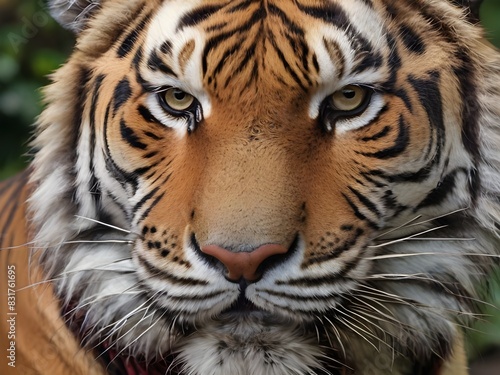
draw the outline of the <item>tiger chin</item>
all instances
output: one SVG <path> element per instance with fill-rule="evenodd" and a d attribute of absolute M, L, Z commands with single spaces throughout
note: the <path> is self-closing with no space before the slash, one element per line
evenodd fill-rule
<path fill-rule="evenodd" d="M 500 54 L 485 41 L 478 16 L 480 1 L 424 0 L 213 0 L 131 0 L 73 1 L 53 0 L 48 3 L 53 16 L 78 37 L 69 61 L 51 76 L 53 83 L 44 90 L 46 107 L 37 122 L 32 143 L 34 157 L 28 171 L 0 185 L 1 262 L 16 269 L 18 322 L 15 349 L 17 368 L 2 367 L 2 373 L 45 374 L 297 375 L 468 374 L 461 329 L 469 324 L 482 305 L 481 285 L 495 266 L 500 247 Z"/>

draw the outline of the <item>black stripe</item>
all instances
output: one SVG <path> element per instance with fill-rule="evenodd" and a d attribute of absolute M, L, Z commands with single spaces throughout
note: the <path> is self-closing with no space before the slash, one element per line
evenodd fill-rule
<path fill-rule="evenodd" d="M 147 149 L 147 145 L 143 143 L 139 140 L 139 138 L 134 131 L 134 130 L 127 126 L 124 119 L 120 119 L 120 131 L 122 139 L 127 142 L 130 146 L 138 149 L 145 150 Z"/>
<path fill-rule="evenodd" d="M 321 277 L 299 278 L 288 281 L 277 281 L 276 285 L 292 286 L 308 288 L 309 287 L 315 287 L 330 286 L 336 284 L 340 279 L 344 279 L 350 271 L 358 265 L 362 259 L 360 256 L 356 256 L 355 259 L 348 261 L 343 264 L 341 269 L 333 274 L 327 276 Z M 330 259 L 323 260 L 318 261 L 311 264 L 323 262 Z M 331 259 L 334 259 L 345 252 L 342 252 L 335 257 Z"/>
<path fill-rule="evenodd" d="M 101 201 L 102 194 L 99 182 L 95 174 L 94 160 L 96 140 L 96 115 L 97 105 L 99 101 L 100 91 L 105 75 L 101 74 L 97 76 L 94 85 L 94 89 L 92 97 L 90 112 L 90 135 L 88 143 L 89 145 L 89 168 L 90 176 L 88 184 L 88 190 L 92 197 L 96 211 L 98 212 Z"/>
<path fill-rule="evenodd" d="M 236 5 L 229 8 L 228 13 L 234 13 L 246 10 L 247 9 L 251 6 L 250 5 L 254 4 L 256 2 L 253 0 L 245 0 Z"/>
<path fill-rule="evenodd" d="M 366 179 L 369 183 L 378 188 L 387 187 L 387 184 L 376 180 L 369 175 L 371 174 L 364 172 L 362 172 L 361 175 L 362 175 L 364 179 Z"/>
<path fill-rule="evenodd" d="M 402 154 L 406 149 L 409 144 L 410 139 L 409 137 L 408 126 L 405 121 L 401 114 L 399 121 L 399 130 L 398 135 L 395 142 L 393 146 L 376 152 L 370 153 L 358 152 L 358 154 L 369 157 L 380 159 L 388 159 L 396 157 Z"/>
<path fill-rule="evenodd" d="M 382 215 L 375 204 L 369 199 L 364 195 L 362 194 L 357 190 L 352 187 L 349 187 L 349 189 L 358 199 L 366 208 L 378 217 L 380 218 Z"/>
<path fill-rule="evenodd" d="M 440 76 L 439 72 L 432 71 L 428 73 L 430 79 L 416 78 L 412 76 L 408 77 L 408 82 L 410 83 L 417 93 L 420 101 L 426 112 L 431 126 L 435 129 L 437 137 L 437 149 L 435 155 L 435 163 L 439 164 L 441 157 L 441 152 L 445 142 L 445 129 L 443 113 L 442 99 L 439 86 L 440 80 Z"/>
<path fill-rule="evenodd" d="M 235 69 L 233 74 L 229 77 L 227 79 L 224 85 L 225 89 L 229 84 L 234 75 L 236 75 L 243 71 L 250 61 L 255 55 L 255 51 L 257 46 L 257 42 L 255 39 L 245 52 L 243 58 L 237 68 Z M 255 79 L 255 75 L 254 77 L 253 73 L 250 77 L 250 82 L 248 82 L 244 87 L 248 87 L 251 81 Z M 254 67 L 255 69 L 255 64 Z"/>
<path fill-rule="evenodd" d="M 170 283 L 185 286 L 195 286 L 202 285 L 204 286 L 209 284 L 205 281 L 189 278 L 183 278 L 170 274 L 167 270 L 158 268 L 147 260 L 148 259 L 143 258 L 141 254 L 137 255 L 140 264 L 151 274 L 150 277 L 156 277 L 164 279 L 169 281 Z"/>
<path fill-rule="evenodd" d="M 400 88 L 394 90 L 393 94 L 403 100 L 404 103 L 407 108 L 410 112 L 411 114 L 413 111 L 413 107 L 411 103 L 410 99 L 406 90 L 402 88 Z"/>
<path fill-rule="evenodd" d="M 158 165 L 158 163 L 154 163 L 145 167 L 141 167 L 136 169 L 131 172 L 131 174 L 137 176 L 141 176 L 143 175 Z"/>
<path fill-rule="evenodd" d="M 340 28 L 345 31 L 350 25 L 350 21 L 349 18 L 341 7 L 335 4 L 329 4 L 325 6 L 321 7 L 309 6 L 305 6 L 299 3 L 300 2 L 295 2 L 298 8 L 303 12 L 312 17 L 320 20 L 334 25 Z"/>
<path fill-rule="evenodd" d="M 148 108 L 141 104 L 141 105 L 138 106 L 138 111 L 141 116 L 149 123 L 161 123 L 159 120 L 155 118 L 149 110 Z"/>
<path fill-rule="evenodd" d="M 154 177 L 155 174 L 157 174 L 158 170 L 155 171 L 145 178 L 149 181 L 150 185 L 154 185 L 159 179 L 163 178 L 168 171 L 172 161 L 170 161 L 160 169 L 161 172 L 154 180 L 150 181 L 149 180 Z M 170 178 L 172 173 L 170 172 L 164 180 L 163 183 L 164 185 Z M 161 158 L 160 162 L 164 162 L 164 158 Z"/>
<path fill-rule="evenodd" d="M 77 172 L 75 168 L 78 160 L 78 146 L 81 142 L 83 115 L 85 112 L 85 105 L 89 97 L 89 83 L 92 78 L 92 71 L 84 67 L 80 67 L 79 75 L 75 90 L 77 92 L 75 105 L 73 109 L 73 129 L 71 132 L 73 138 L 67 150 L 71 150 L 71 154 L 69 157 L 71 161 L 70 164 L 74 167 L 70 170 L 68 178 L 73 181 L 70 185 L 71 190 L 69 193 L 71 196 L 71 201 L 75 207 L 76 211 L 79 211 L 79 200 L 76 199 L 77 195 L 76 187 L 78 186 L 77 179 Z"/>
<path fill-rule="evenodd" d="M 357 55 L 362 57 L 361 61 L 357 64 L 353 71 L 357 73 L 370 69 L 375 69 L 381 67 L 383 63 L 383 59 L 382 55 L 379 51 L 375 50 L 369 41 L 352 27 L 351 27 L 346 30 L 346 32 L 349 38 L 353 43 L 353 47 Z"/>
<path fill-rule="evenodd" d="M 238 28 L 227 31 L 209 39 L 206 44 L 202 56 L 203 56 L 202 65 L 203 75 L 205 76 L 207 72 L 208 66 L 208 54 L 214 49 L 222 42 L 238 34 L 248 30 L 265 17 L 265 10 L 259 8 L 259 9 L 255 11 L 247 22 L 239 27 Z"/>
<path fill-rule="evenodd" d="M 177 77 L 177 75 L 173 70 L 173 69 L 166 64 L 161 58 L 156 50 L 153 50 L 148 60 L 148 68 L 149 68 L 154 71 L 158 71 L 159 70 L 167 75 L 174 76 L 172 77 Z"/>
<path fill-rule="evenodd" d="M 122 107 L 127 100 L 131 97 L 132 93 L 130 85 L 128 78 L 123 78 L 116 86 L 114 90 L 113 98 L 114 100 L 113 115 L 116 115 L 117 111 Z"/>
<path fill-rule="evenodd" d="M 109 173 L 114 176 L 117 182 L 119 182 L 123 189 L 126 190 L 127 185 L 131 184 L 134 191 L 134 195 L 137 189 L 138 185 L 137 177 L 132 175 L 125 171 L 117 165 L 111 156 L 109 145 L 107 132 L 109 121 L 109 116 L 111 109 L 111 103 L 108 103 L 105 113 L 104 124 L 104 136 L 105 150 L 108 157 L 105 158 L 106 168 Z"/>
<path fill-rule="evenodd" d="M 171 41 L 167 40 L 168 41 L 163 42 L 160 48 L 160 51 L 164 54 L 171 54 L 172 52 L 173 46 Z"/>
<path fill-rule="evenodd" d="M 469 55 L 466 51 L 460 50 L 456 55 L 459 66 L 454 68 L 454 73 L 458 79 L 460 94 L 462 101 L 461 115 L 462 119 L 461 130 L 462 128 L 462 142 L 466 150 L 473 158 L 474 165 L 478 165 L 481 157 L 480 152 L 480 143 L 479 134 L 480 132 L 478 119 L 480 118 L 480 107 L 478 99 L 478 92 L 474 64 Z M 480 175 L 474 172 L 470 177 L 469 191 L 473 200 L 473 204 L 476 201 L 479 190 L 480 182 Z"/>
<path fill-rule="evenodd" d="M 464 169 L 457 169 L 448 174 L 440 181 L 438 186 L 429 193 L 414 210 L 415 212 L 424 207 L 433 206 L 441 204 L 450 194 L 453 194 L 456 183 L 456 179 L 459 172 L 467 174 L 469 172 Z"/>
<path fill-rule="evenodd" d="M 387 42 L 389 50 L 388 66 L 390 73 L 389 79 L 382 85 L 385 91 L 393 92 L 395 89 L 398 74 L 402 66 L 402 62 L 397 48 L 397 44 L 395 39 L 392 35 L 388 33 L 387 36 Z"/>
<path fill-rule="evenodd" d="M 408 26 L 403 24 L 399 29 L 399 34 L 406 48 L 411 52 L 416 54 L 421 55 L 425 53 L 426 49 L 425 43 L 418 33 L 417 33 Z"/>
<path fill-rule="evenodd" d="M 212 75 L 212 77 L 215 77 L 223 69 L 225 64 L 230 56 L 234 54 L 241 48 L 241 42 L 242 41 L 238 40 L 230 46 L 226 47 L 224 52 L 213 70 Z"/>
<path fill-rule="evenodd" d="M 391 128 L 389 126 L 385 126 L 382 130 L 372 136 L 362 138 L 361 141 L 366 142 L 379 140 L 379 139 L 383 138 L 389 134 Z"/>
<path fill-rule="evenodd" d="M 158 203 L 164 196 L 166 192 L 162 192 L 158 197 L 157 196 L 148 208 L 146 209 L 136 223 L 142 223 L 143 220 L 148 216 L 150 212 Z M 137 204 L 134 208 L 133 212 L 135 216 L 142 206 L 149 200 L 159 191 L 159 187 L 156 187 Z M 163 181 L 160 186 L 164 187 L 171 177 L 170 173 Z"/>
<path fill-rule="evenodd" d="M 181 18 L 177 27 L 177 31 L 182 31 L 183 28 L 188 27 L 195 26 L 202 22 L 218 11 L 224 6 L 220 5 L 207 5 L 195 9 L 186 14 Z"/>
<path fill-rule="evenodd" d="M 351 249 L 357 242 L 360 236 L 362 236 L 364 232 L 362 228 L 356 228 L 356 231 L 346 240 L 341 244 L 337 246 L 330 249 L 327 254 L 316 256 L 311 257 L 304 262 L 306 267 L 311 265 L 328 261 L 332 260 L 337 258 L 347 251 Z M 286 283 L 290 285 L 290 282 Z"/>
<path fill-rule="evenodd" d="M 287 16 L 285 12 L 275 5 L 273 4 L 269 4 L 269 10 L 270 14 L 277 16 L 282 22 L 286 27 L 286 30 L 302 37 L 304 37 L 305 34 L 303 29 L 301 28 Z"/>
<path fill-rule="evenodd" d="M 140 46 L 135 54 L 135 55 L 132 61 L 132 67 L 137 70 L 139 69 L 143 58 L 143 48 L 144 47 Z"/>
<path fill-rule="evenodd" d="M 163 138 L 149 131 L 145 131 L 144 134 L 146 136 L 155 140 L 160 140 Z"/>
<path fill-rule="evenodd" d="M 144 219 L 148 216 L 151 211 L 159 202 L 164 196 L 165 194 L 165 192 L 163 192 L 157 197 L 155 199 L 152 203 L 144 212 L 141 216 L 138 221 L 138 223 L 142 223 Z"/>
<path fill-rule="evenodd" d="M 146 195 L 133 207 L 132 212 L 134 215 L 142 208 L 145 203 L 149 200 L 159 191 L 159 187 L 156 187 Z"/>
<path fill-rule="evenodd" d="M 354 203 L 346 194 L 342 193 L 343 196 L 353 211 L 354 215 L 359 219 L 366 222 L 371 228 L 375 229 L 379 229 L 379 225 L 376 223 L 367 218 L 365 215 L 360 212 L 358 208 Z"/>
<path fill-rule="evenodd" d="M 297 73 L 294 70 L 288 62 L 284 54 L 279 47 L 278 44 L 275 39 L 274 36 L 270 35 L 269 38 L 278 56 L 278 57 L 286 71 L 287 71 L 296 83 L 300 86 L 303 91 L 307 92 L 307 88 L 305 87 Z"/>
<path fill-rule="evenodd" d="M 126 36 L 120 45 L 117 51 L 118 58 L 123 58 L 127 56 L 134 47 L 138 39 L 140 34 L 147 24 L 151 16 L 148 12 L 142 19 L 137 26 L 134 26 L 133 30 Z"/>

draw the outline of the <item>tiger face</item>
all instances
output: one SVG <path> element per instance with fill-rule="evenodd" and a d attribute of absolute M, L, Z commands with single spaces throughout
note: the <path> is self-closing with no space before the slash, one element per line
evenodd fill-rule
<path fill-rule="evenodd" d="M 110 370 L 124 358 L 139 369 L 176 374 L 341 374 L 351 369 L 359 374 L 415 371 L 428 374 L 438 358 L 448 358 L 462 316 L 471 313 L 475 279 L 491 266 L 485 255 L 498 249 L 499 196 L 499 156 L 487 154 L 487 143 L 500 137 L 498 126 L 489 125 L 499 110 L 483 98 L 499 77 L 499 55 L 481 42 L 481 28 L 466 18 L 467 7 L 443 0 L 261 1 L 110 1 L 51 1 L 54 17 L 78 33 L 77 49 L 46 91 L 48 104 L 38 126 L 31 207 L 38 242 L 45 245 L 40 259 L 48 278 L 53 277 L 64 315 L 84 346 L 94 348 L 102 359 L 110 354 Z M 377 368 L 371 358 L 376 352 L 391 359 L 389 368 Z M 498 183 L 485 182 L 487 175 Z"/>

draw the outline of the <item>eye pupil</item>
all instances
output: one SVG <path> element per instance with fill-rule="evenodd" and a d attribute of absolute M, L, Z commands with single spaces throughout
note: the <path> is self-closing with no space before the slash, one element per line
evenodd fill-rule
<path fill-rule="evenodd" d="M 343 90 L 343 95 L 348 99 L 352 99 L 356 96 L 356 92 L 353 90 Z"/>
<path fill-rule="evenodd" d="M 184 100 L 186 97 L 186 93 L 182 91 L 178 90 L 176 90 L 173 94 L 174 98 L 180 101 Z"/>

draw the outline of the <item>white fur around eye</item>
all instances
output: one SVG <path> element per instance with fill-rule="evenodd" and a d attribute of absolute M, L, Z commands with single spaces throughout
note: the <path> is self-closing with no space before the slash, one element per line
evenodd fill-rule
<path fill-rule="evenodd" d="M 367 108 L 362 114 L 355 116 L 347 118 L 341 118 L 337 120 L 332 126 L 333 130 L 336 134 L 342 134 L 346 132 L 358 129 L 368 125 L 375 119 L 385 105 L 385 102 L 382 95 L 377 93 L 373 93 Z"/>

